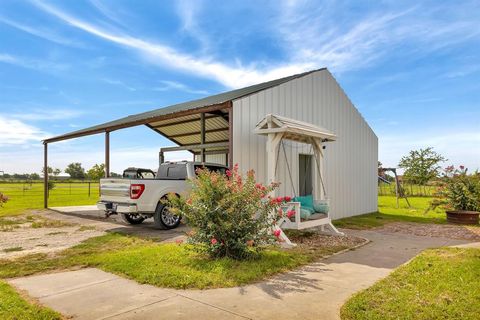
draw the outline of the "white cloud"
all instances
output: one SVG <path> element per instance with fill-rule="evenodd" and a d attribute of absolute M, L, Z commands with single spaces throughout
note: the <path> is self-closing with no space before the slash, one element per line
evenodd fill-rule
<path fill-rule="evenodd" d="M 56 43 L 69 46 L 78 47 L 85 47 L 82 43 L 63 37 L 55 33 L 51 30 L 46 29 L 43 27 L 37 26 L 33 27 L 22 24 L 11 20 L 4 17 L 0 17 L 0 22 L 1 22 L 10 26 L 17 29 L 33 35 L 47 40 Z"/>
<path fill-rule="evenodd" d="M 124 88 L 130 91 L 136 91 L 137 89 L 131 86 L 130 86 L 123 82 L 119 80 L 115 80 L 106 78 L 104 78 L 101 80 L 107 83 L 112 85 L 116 85 Z"/>
<path fill-rule="evenodd" d="M 200 90 L 191 88 L 188 86 L 184 84 L 174 81 L 169 81 L 165 80 L 160 82 L 165 86 L 153 88 L 153 90 L 158 91 L 162 91 L 177 90 L 182 91 L 187 93 L 203 95 L 207 95 L 209 92 L 205 90 Z"/>
<path fill-rule="evenodd" d="M 50 135 L 42 130 L 36 127 L 27 124 L 19 120 L 15 119 L 10 119 L 0 115 L 0 146 L 17 145 L 25 145 L 32 142 L 39 142 L 44 139 Z"/>
<path fill-rule="evenodd" d="M 50 107 L 43 109 L 39 109 L 39 108 L 31 110 L 25 110 L 21 113 L 15 113 L 9 116 L 16 119 L 32 121 L 47 120 L 55 121 L 56 120 L 62 120 L 75 118 L 84 114 L 84 112 L 80 110 L 68 109 L 53 109 Z"/>
<path fill-rule="evenodd" d="M 198 58 L 178 51 L 168 46 L 151 42 L 122 33 L 108 30 L 94 25 L 74 17 L 54 7 L 42 2 L 35 1 L 34 3 L 40 8 L 53 15 L 74 27 L 106 40 L 138 51 L 151 62 L 200 76 L 211 78 L 229 87 L 235 88 L 249 85 L 305 71 L 316 67 L 313 63 L 306 62 L 297 64 L 281 65 L 274 67 L 269 70 L 258 70 L 255 66 L 243 67 L 232 67 L 219 62 L 215 62 L 210 58 Z"/>
<path fill-rule="evenodd" d="M 8 54 L 4 53 L 0 53 L 0 62 L 6 63 L 18 66 L 25 68 L 46 72 L 62 71 L 66 71 L 69 67 L 69 65 L 62 63 L 58 63 L 45 60 L 41 59 L 33 59 L 15 56 Z"/>

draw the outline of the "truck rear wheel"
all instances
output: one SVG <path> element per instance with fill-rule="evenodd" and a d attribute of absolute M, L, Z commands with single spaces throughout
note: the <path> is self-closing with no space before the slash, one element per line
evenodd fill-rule
<path fill-rule="evenodd" d="M 181 216 L 174 215 L 169 209 L 168 207 L 160 203 L 157 206 L 154 216 L 153 215 L 154 220 L 154 224 L 156 228 L 161 229 L 171 229 L 175 228 L 179 225 L 181 220 Z"/>
<path fill-rule="evenodd" d="M 137 215 L 125 214 L 121 214 L 123 220 L 128 223 L 134 225 L 141 224 L 145 219 L 144 217 Z"/>

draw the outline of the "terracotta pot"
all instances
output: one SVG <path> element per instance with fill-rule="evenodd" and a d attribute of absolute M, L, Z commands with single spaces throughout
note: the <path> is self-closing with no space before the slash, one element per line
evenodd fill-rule
<path fill-rule="evenodd" d="M 472 211 L 458 210 L 454 210 L 456 211 L 446 211 L 447 216 L 447 220 L 449 223 L 460 224 L 469 224 L 474 225 L 479 224 L 479 218 L 480 212 Z"/>

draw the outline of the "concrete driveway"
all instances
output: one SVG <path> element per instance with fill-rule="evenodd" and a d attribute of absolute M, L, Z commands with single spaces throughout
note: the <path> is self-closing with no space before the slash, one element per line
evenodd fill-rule
<path fill-rule="evenodd" d="M 360 248 L 321 261 L 276 277 L 267 281 L 242 287 L 206 290 L 171 290 L 144 285 L 95 269 L 90 269 L 13 279 L 8 281 L 20 290 L 24 290 L 44 304 L 66 315 L 79 319 L 259 319 L 339 319 L 339 308 L 351 294 L 369 286 L 387 275 L 396 267 L 406 262 L 425 248 L 463 244 L 467 241 L 425 237 L 374 231 L 363 231 L 343 230 L 349 234 L 369 238 L 372 242 Z"/>

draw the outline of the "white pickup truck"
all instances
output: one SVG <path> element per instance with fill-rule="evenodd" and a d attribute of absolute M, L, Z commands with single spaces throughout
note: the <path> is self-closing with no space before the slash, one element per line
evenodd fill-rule
<path fill-rule="evenodd" d="M 167 162 L 160 165 L 155 175 L 152 170 L 130 168 L 124 171 L 123 178 L 105 178 L 100 180 L 100 200 L 97 204 L 98 209 L 105 211 L 106 215 L 117 214 L 121 214 L 124 220 L 131 224 L 139 224 L 148 218 L 153 217 L 155 226 L 160 229 L 170 229 L 175 228 L 180 224 L 181 216 L 172 215 L 162 201 L 167 198 L 168 194 L 173 193 L 179 196 L 188 193 L 190 186 L 186 180 L 195 178 L 196 168 L 206 168 L 212 171 L 218 171 L 225 173 L 227 167 L 219 164 L 181 161 L 183 162 Z"/>

